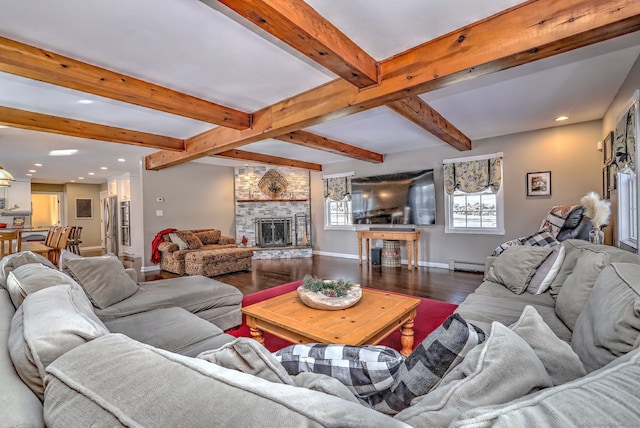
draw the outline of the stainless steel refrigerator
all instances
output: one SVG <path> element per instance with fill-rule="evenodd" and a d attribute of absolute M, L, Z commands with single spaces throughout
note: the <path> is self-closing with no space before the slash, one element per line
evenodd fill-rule
<path fill-rule="evenodd" d="M 104 217 L 105 252 L 108 254 L 113 254 L 118 255 L 118 221 L 117 223 L 118 211 L 117 196 L 111 196 L 104 199 L 103 213 Z"/>

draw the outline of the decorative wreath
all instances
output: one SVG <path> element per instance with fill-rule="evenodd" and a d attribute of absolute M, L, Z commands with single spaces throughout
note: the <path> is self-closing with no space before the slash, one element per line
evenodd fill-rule
<path fill-rule="evenodd" d="M 258 184 L 259 189 L 266 195 L 273 199 L 280 197 L 286 190 L 288 185 L 287 180 L 277 171 L 273 169 L 268 170 L 260 180 Z"/>

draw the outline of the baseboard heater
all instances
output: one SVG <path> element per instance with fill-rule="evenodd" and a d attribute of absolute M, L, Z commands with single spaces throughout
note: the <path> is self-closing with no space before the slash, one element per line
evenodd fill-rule
<path fill-rule="evenodd" d="M 472 272 L 476 273 L 480 273 L 484 272 L 485 268 L 484 263 L 464 261 L 450 260 L 449 263 L 449 269 L 455 271 Z"/>

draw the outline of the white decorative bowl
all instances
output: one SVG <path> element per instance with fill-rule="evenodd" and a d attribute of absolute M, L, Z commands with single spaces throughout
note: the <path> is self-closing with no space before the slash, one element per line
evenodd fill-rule
<path fill-rule="evenodd" d="M 362 291 L 359 284 L 354 284 L 351 289 L 349 289 L 346 296 L 340 297 L 332 297 L 323 295 L 304 288 L 302 285 L 298 287 L 297 291 L 300 298 L 303 303 L 311 308 L 325 310 L 338 310 L 350 307 L 356 304 L 362 298 Z"/>

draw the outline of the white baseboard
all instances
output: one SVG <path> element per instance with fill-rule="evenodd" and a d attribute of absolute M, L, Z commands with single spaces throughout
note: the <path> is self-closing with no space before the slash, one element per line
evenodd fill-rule
<path fill-rule="evenodd" d="M 331 252 L 313 250 L 313 255 L 320 255 L 324 256 L 351 259 L 358 259 L 358 255 L 352 254 L 335 253 Z M 418 266 L 434 268 L 438 268 L 445 269 L 449 270 L 449 264 L 445 263 L 439 263 L 422 261 L 418 261 Z M 401 264 L 408 265 L 408 260 L 405 259 L 401 260 Z M 363 256 L 363 262 L 367 260 L 367 256 Z"/>
<path fill-rule="evenodd" d="M 160 270 L 160 266 L 158 265 L 155 265 L 151 266 L 142 266 L 140 270 L 140 271 L 144 273 L 149 272 L 158 271 Z"/>

